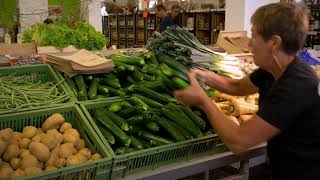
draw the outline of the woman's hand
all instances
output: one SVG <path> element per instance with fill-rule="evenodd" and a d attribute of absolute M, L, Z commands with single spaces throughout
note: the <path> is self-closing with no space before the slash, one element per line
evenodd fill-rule
<path fill-rule="evenodd" d="M 200 85 L 199 84 L 196 78 L 197 74 L 198 76 L 199 74 L 198 70 L 191 70 L 188 75 L 190 80 L 191 86 L 185 89 L 176 91 L 175 90 L 174 94 L 177 99 L 183 103 L 188 106 L 198 106 L 202 107 L 206 102 L 206 101 L 210 101 L 209 97 L 207 95 Z"/>
<path fill-rule="evenodd" d="M 207 83 L 209 82 L 210 77 L 210 73 L 214 73 L 206 70 L 196 69 L 192 69 L 193 73 L 194 73 L 201 78 L 201 79 L 204 83 L 208 85 Z"/>

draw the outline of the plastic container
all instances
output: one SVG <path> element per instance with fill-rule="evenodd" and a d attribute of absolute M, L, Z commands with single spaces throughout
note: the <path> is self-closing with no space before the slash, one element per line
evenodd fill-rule
<path fill-rule="evenodd" d="M 62 92 L 67 93 L 65 94 L 70 94 L 65 85 L 64 82 L 59 83 L 61 81 L 51 66 L 46 64 L 41 64 L 39 65 L 29 65 L 17 67 L 10 67 L 0 68 L 0 77 L 3 76 L 13 75 L 14 76 L 28 76 L 33 81 L 37 81 L 41 80 L 43 82 L 52 81 L 52 82 L 57 84 L 58 82 L 57 88 Z M 75 100 L 75 98 L 74 97 L 70 95 L 69 99 L 62 103 L 46 105 L 47 106 L 43 106 L 28 108 L 23 108 L 18 110 L 12 111 L 13 110 L 4 111 L 0 111 L 0 114 L 12 113 L 17 112 L 27 111 L 46 108 L 60 106 L 63 104 L 74 104 Z"/>
<path fill-rule="evenodd" d="M 153 170 L 159 167 L 184 162 L 194 158 L 226 151 L 226 147 L 220 142 L 219 138 L 215 135 L 207 136 L 174 143 L 167 145 L 159 146 L 138 151 L 130 153 L 123 155 L 115 155 L 114 152 L 109 144 L 102 134 L 94 120 L 90 114 L 93 109 L 97 108 L 106 107 L 111 104 L 117 102 L 125 100 L 126 99 L 119 99 L 115 100 L 96 102 L 82 102 L 80 106 L 89 121 L 109 151 L 112 152 L 112 156 L 114 157 L 112 168 L 112 173 L 111 177 L 114 178 L 125 177 L 129 175 L 149 170 Z"/>
<path fill-rule="evenodd" d="M 320 62 L 312 57 L 308 51 L 302 51 L 298 53 L 298 56 L 303 60 L 310 65 L 320 65 Z"/>
<path fill-rule="evenodd" d="M 111 153 L 106 149 L 100 139 L 79 108 L 80 107 L 68 105 L 70 106 L 64 106 L 46 109 L 42 110 L 38 110 L 13 114 L 5 115 L 0 115 L 0 129 L 11 128 L 15 131 L 21 132 L 24 126 L 30 126 L 41 127 L 42 123 L 50 116 L 54 113 L 61 113 L 64 117 L 66 121 L 71 123 L 73 127 L 77 129 L 80 133 L 81 137 L 86 143 L 86 147 L 90 149 L 94 153 L 96 152 L 101 154 L 105 158 L 95 161 L 88 162 L 78 165 L 70 166 L 63 168 L 50 172 L 38 174 L 31 176 L 26 176 L 21 179 L 64 179 L 62 180 L 71 179 L 110 179 L 112 161 L 111 157 Z"/>

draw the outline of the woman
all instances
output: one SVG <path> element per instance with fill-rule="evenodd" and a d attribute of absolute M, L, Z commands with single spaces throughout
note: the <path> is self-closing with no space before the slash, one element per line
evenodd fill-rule
<path fill-rule="evenodd" d="M 320 110 L 316 108 L 320 103 L 318 88 L 319 81 L 313 70 L 296 56 L 297 51 L 302 48 L 305 40 L 308 23 L 308 11 L 303 5 L 283 3 L 277 3 L 260 7 L 251 18 L 252 26 L 252 37 L 250 41 L 255 64 L 260 68 L 247 77 L 237 80 L 221 77 L 211 72 L 199 70 L 192 70 L 189 74 L 192 87 L 175 92 L 176 97 L 185 104 L 189 106 L 199 106 L 205 111 L 210 122 L 225 144 L 236 154 L 244 153 L 250 148 L 262 142 L 268 142 L 267 149 L 273 176 L 274 179 L 320 179 Z M 201 88 L 196 80 L 196 76 L 201 76 L 208 85 L 224 93 L 241 96 L 259 92 L 260 96 L 259 105 L 259 110 L 255 116 L 242 126 L 238 126 L 224 116 Z"/>

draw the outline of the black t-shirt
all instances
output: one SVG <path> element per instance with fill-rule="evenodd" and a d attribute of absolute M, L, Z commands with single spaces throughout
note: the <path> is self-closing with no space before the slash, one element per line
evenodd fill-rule
<path fill-rule="evenodd" d="M 175 24 L 171 16 L 168 15 L 164 17 L 161 21 L 159 30 L 161 31 L 159 32 L 163 32 L 166 28 L 168 26 L 175 25 Z"/>
<path fill-rule="evenodd" d="M 275 80 L 272 74 L 262 69 L 258 69 L 250 75 L 250 79 L 259 89 L 260 96 L 259 105 L 259 109 L 257 115 L 273 126 L 281 130 L 280 134 L 269 140 L 267 148 L 274 179 L 320 180 L 320 97 L 318 91 L 319 80 L 312 69 L 304 62 L 296 57 L 288 66 L 286 70 L 278 80 Z"/>

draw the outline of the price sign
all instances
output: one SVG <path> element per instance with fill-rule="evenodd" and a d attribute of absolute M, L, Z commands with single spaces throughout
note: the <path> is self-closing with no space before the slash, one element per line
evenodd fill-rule
<path fill-rule="evenodd" d="M 9 57 L 8 59 L 10 66 L 21 66 L 25 65 L 40 64 L 44 64 L 44 58 L 46 57 L 42 56 L 20 56 L 18 57 Z"/>

